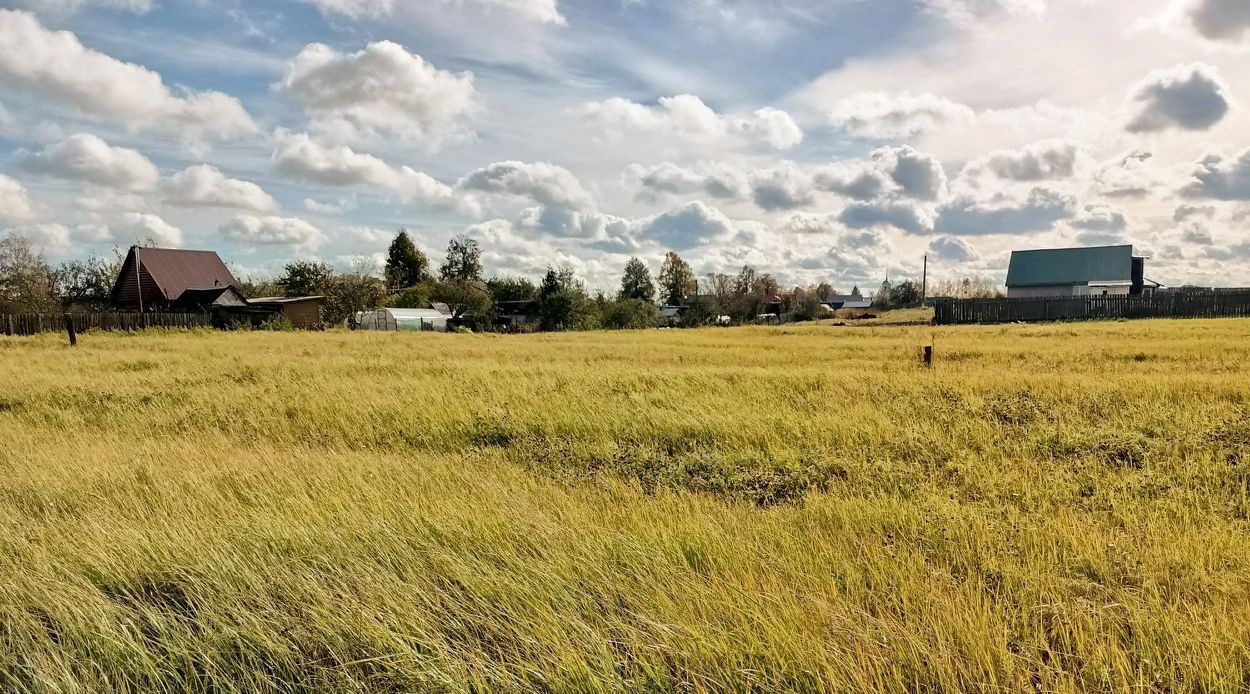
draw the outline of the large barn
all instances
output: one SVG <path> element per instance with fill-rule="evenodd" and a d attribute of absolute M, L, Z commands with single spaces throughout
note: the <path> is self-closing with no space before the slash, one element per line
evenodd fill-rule
<path fill-rule="evenodd" d="M 1134 255 L 1132 245 L 1014 251 L 1011 256 L 1006 284 L 1009 298 L 1102 296 L 1139 296 L 1160 285 L 1144 278 L 1145 257 Z"/>

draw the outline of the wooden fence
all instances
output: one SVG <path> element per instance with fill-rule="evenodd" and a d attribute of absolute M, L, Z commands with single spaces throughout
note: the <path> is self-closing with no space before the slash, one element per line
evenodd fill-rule
<path fill-rule="evenodd" d="M 189 328 L 210 326 L 210 320 L 208 314 L 190 313 L 70 313 L 75 331 L 102 330 L 135 331 L 150 328 Z M 65 313 L 49 313 L 45 314 L 0 314 L 0 334 L 12 336 L 26 336 L 45 332 L 66 330 Z"/>
<path fill-rule="evenodd" d="M 1240 290 L 1235 292 L 1182 293 L 1160 292 L 1144 297 L 1108 296 L 996 299 L 935 299 L 935 324 L 958 324 L 1146 318 L 1250 317 L 1250 291 Z"/>

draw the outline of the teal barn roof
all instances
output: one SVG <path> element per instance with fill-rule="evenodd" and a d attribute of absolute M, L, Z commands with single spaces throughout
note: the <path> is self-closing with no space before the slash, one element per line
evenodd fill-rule
<path fill-rule="evenodd" d="M 1006 285 L 1010 287 L 1085 284 L 1092 282 L 1132 282 L 1133 247 L 1129 245 L 1113 246 L 1014 251 L 1011 256 Z"/>

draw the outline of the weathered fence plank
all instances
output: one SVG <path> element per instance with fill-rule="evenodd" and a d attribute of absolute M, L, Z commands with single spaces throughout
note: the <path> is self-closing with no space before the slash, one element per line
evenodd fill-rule
<path fill-rule="evenodd" d="M 942 324 L 993 323 L 1132 318 L 1180 317 L 1250 317 L 1250 290 L 1193 293 L 1161 292 L 1142 297 L 1110 296 L 992 299 L 935 299 L 935 323 Z"/>
<path fill-rule="evenodd" d="M 5 335 L 26 336 L 45 332 L 66 330 L 71 321 L 75 331 L 79 333 L 90 330 L 131 331 L 147 328 L 188 328 L 205 327 L 211 324 L 208 314 L 188 313 L 77 313 L 70 314 L 61 313 L 57 314 L 5 314 L 0 320 Z"/>

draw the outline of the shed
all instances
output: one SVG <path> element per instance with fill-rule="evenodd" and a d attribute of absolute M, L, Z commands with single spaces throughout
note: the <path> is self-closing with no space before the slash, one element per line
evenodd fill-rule
<path fill-rule="evenodd" d="M 298 297 L 263 297 L 251 299 L 250 304 L 271 310 L 276 313 L 280 312 L 294 327 L 302 329 L 319 329 L 323 327 L 322 312 L 326 297 L 318 295 Z"/>
<path fill-rule="evenodd" d="M 538 323 L 540 318 L 539 301 L 531 300 L 520 300 L 500 301 L 496 303 L 497 314 L 496 323 L 511 329 L 534 325 Z"/>
<path fill-rule="evenodd" d="M 195 288 L 185 290 L 177 299 L 169 303 L 169 308 L 179 311 L 198 312 L 208 312 L 215 308 L 226 307 L 244 307 L 248 305 L 248 300 L 236 289 L 232 286 L 223 286 L 205 289 Z"/>
<path fill-rule="evenodd" d="M 382 308 L 374 311 L 358 312 L 354 317 L 356 329 L 363 330 L 394 331 L 427 331 L 446 332 L 448 317 L 436 309 L 416 309 Z"/>
<path fill-rule="evenodd" d="M 1099 296 L 1138 296 L 1146 292 L 1147 282 L 1144 276 L 1145 257 L 1134 256 L 1132 245 L 1027 250 L 1012 252 L 1006 283 L 1009 298 Z"/>
<path fill-rule="evenodd" d="M 221 328 L 244 325 L 259 326 L 272 318 L 275 313 L 273 309 L 252 304 L 235 288 L 230 286 L 207 289 L 192 288 L 185 291 L 176 300 L 164 306 L 171 311 L 210 314 L 213 326 Z"/>
<path fill-rule="evenodd" d="M 237 285 L 237 281 L 215 252 L 210 251 L 132 247 L 129 250 L 110 295 L 113 307 L 146 310 L 169 310 L 189 290 L 216 290 Z"/>

